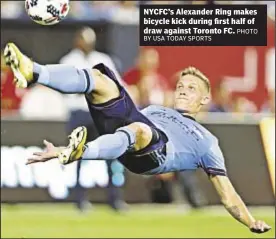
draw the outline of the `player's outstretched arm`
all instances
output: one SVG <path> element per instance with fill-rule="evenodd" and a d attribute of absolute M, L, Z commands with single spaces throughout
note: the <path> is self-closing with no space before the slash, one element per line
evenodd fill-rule
<path fill-rule="evenodd" d="M 265 223 L 265 222 L 257 220 L 255 220 L 240 197 L 235 190 L 233 186 L 228 177 L 224 176 L 220 176 L 219 175 L 215 176 L 211 176 L 210 180 L 211 180 L 221 199 L 221 201 L 229 213 L 237 220 L 248 227 L 252 232 L 257 233 L 263 233 L 268 231 L 272 228 Z"/>
<path fill-rule="evenodd" d="M 26 165 L 27 165 L 40 162 L 46 162 L 52 159 L 58 158 L 58 155 L 59 151 L 64 147 L 56 147 L 51 143 L 46 140 L 43 141 L 43 142 L 46 147 L 46 148 L 44 152 L 37 152 L 33 153 L 33 156 L 28 159 Z"/>

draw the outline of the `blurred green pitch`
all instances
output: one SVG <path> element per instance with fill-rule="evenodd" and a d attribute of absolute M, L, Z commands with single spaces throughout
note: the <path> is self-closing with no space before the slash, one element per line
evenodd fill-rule
<path fill-rule="evenodd" d="M 263 209 L 253 209 L 252 212 L 258 219 L 263 219 L 272 226 L 272 230 L 265 234 L 253 234 L 246 228 L 234 220 L 223 208 L 215 209 L 209 209 L 197 211 L 186 211 L 179 206 L 160 205 L 156 206 L 141 206 L 137 205 L 133 206 L 125 213 L 115 213 L 105 206 L 96 205 L 87 213 L 81 214 L 70 204 L 39 204 L 19 205 L 9 206 L 1 203 L 1 238 L 56 238 L 60 237 L 67 238 L 106 238 L 110 237 L 114 238 L 149 237 L 174 238 L 179 237 L 183 238 L 187 237 L 216 238 L 236 237 L 257 238 L 275 238 L 275 208 Z"/>

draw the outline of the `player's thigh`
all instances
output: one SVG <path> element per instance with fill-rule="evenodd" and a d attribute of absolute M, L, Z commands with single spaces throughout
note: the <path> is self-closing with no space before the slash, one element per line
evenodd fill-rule
<path fill-rule="evenodd" d="M 112 80 L 107 76 L 101 73 L 99 70 L 95 69 L 91 69 L 91 75 L 93 80 L 94 86 L 92 91 L 88 96 L 89 99 L 91 103 L 96 104 L 100 104 L 105 103 L 109 101 L 118 97 L 119 97 L 120 93 L 118 87 L 114 81 Z"/>
<path fill-rule="evenodd" d="M 138 122 L 135 122 L 125 127 L 127 128 L 133 132 L 134 132 L 136 137 L 134 147 L 135 151 L 137 151 L 143 149 L 149 145 L 151 141 L 153 136 L 152 132 L 151 127 L 146 124 Z"/>

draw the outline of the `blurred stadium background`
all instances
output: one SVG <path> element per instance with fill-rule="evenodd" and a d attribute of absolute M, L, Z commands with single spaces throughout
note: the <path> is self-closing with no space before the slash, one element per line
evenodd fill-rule
<path fill-rule="evenodd" d="M 223 3 L 268 4 L 267 47 L 166 47 L 140 48 L 138 39 L 139 5 L 141 1 L 72 1 L 69 17 L 59 25 L 51 27 L 43 27 L 31 22 L 24 10 L 24 1 L 1 1 L 1 51 L 8 41 L 13 41 L 27 54 L 40 63 L 47 64 L 64 63 L 84 67 L 103 61 L 117 71 L 138 106 L 142 108 L 150 104 L 161 104 L 172 107 L 171 95 L 178 72 L 189 65 L 195 65 L 209 76 L 213 89 L 213 103 L 198 117 L 200 121 L 217 135 L 225 155 L 227 168 L 234 185 L 255 216 L 268 222 L 274 228 L 268 233 L 260 236 L 251 234 L 245 227 L 240 225 L 224 211 L 212 186 L 205 175 L 200 171 L 194 174 L 189 172 L 161 175 L 157 177 L 143 177 L 126 172 L 116 160 L 107 166 L 104 161 L 86 162 L 81 165 L 73 164 L 63 168 L 56 162 L 28 167 L 24 165 L 27 156 L 35 150 L 43 148 L 42 142 L 44 138 L 57 144 L 65 144 L 67 135 L 71 128 L 79 124 L 93 125 L 82 97 L 77 95 L 65 96 L 41 86 L 36 86 L 26 90 L 18 90 L 12 85 L 13 76 L 11 71 L 4 63 L 1 56 L 1 238 L 82 237 L 175 237 L 220 238 L 231 237 L 262 238 L 266 237 L 275 238 L 275 27 L 275 3 L 271 1 L 224 1 Z M 146 1 L 147 3 L 204 4 L 223 4 L 218 1 Z M 90 135 L 91 139 L 97 135 Z"/>

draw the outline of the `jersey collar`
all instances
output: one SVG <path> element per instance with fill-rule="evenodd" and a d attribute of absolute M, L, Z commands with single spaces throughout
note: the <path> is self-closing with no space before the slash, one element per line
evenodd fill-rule
<path fill-rule="evenodd" d="M 193 117 L 189 115 L 185 115 L 186 112 L 187 114 L 187 111 L 178 109 L 175 109 L 176 111 L 180 113 L 183 117 L 188 118 L 195 121 L 197 120 Z"/>

